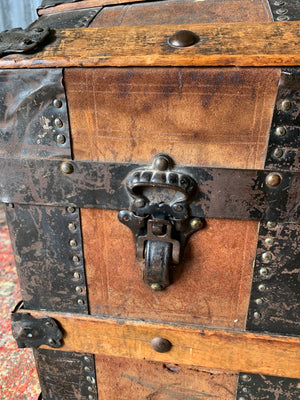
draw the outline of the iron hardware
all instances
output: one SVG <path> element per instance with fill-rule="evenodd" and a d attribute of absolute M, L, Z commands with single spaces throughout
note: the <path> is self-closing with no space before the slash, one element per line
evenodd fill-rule
<path fill-rule="evenodd" d="M 0 33 L 0 57 L 13 53 L 25 53 L 33 50 L 47 38 L 50 32 L 50 29 L 46 27 L 35 27 L 37 28 L 30 29 L 14 28 L 16 29 L 6 30 Z"/>
<path fill-rule="evenodd" d="M 131 209 L 119 211 L 119 220 L 131 229 L 135 237 L 137 258 L 144 261 L 143 266 L 143 280 L 151 289 L 156 291 L 165 289 L 171 283 L 170 268 L 171 264 L 179 264 L 188 238 L 195 232 L 203 227 L 204 223 L 202 219 L 191 217 L 189 206 L 198 191 L 198 185 L 192 177 L 174 168 L 173 160 L 165 155 L 156 155 L 151 168 L 138 168 L 129 174 L 126 181 L 126 188 L 131 198 Z"/>
<path fill-rule="evenodd" d="M 50 317 L 36 318 L 28 313 L 18 312 L 22 306 L 22 302 L 16 306 L 16 307 L 11 316 L 11 327 L 13 336 L 17 342 L 19 348 L 31 347 L 32 348 L 37 348 L 42 345 L 47 345 L 53 348 L 58 348 L 62 346 L 62 340 L 63 334 L 56 321 Z"/>

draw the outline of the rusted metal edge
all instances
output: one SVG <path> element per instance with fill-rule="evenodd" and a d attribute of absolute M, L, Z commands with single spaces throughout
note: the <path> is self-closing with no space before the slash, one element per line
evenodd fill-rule
<path fill-rule="evenodd" d="M 299 0 L 268 0 L 273 17 L 274 21 L 299 21 L 300 19 L 300 4 Z"/>
<path fill-rule="evenodd" d="M 0 100 L 0 157 L 36 158 L 71 158 L 71 151 L 69 126 L 67 104 L 63 82 L 63 70 L 58 68 L 56 69 L 14 70 L 0 70 L 1 93 Z"/>
<path fill-rule="evenodd" d="M 54 352 L 60 352 L 71 351 L 96 354 L 129 358 L 142 359 L 153 361 L 177 363 L 184 365 L 195 365 L 211 369 L 238 371 L 244 371 L 248 373 L 258 373 L 300 379 L 299 357 L 300 337 L 264 334 L 259 334 L 242 331 L 206 328 L 194 325 L 162 323 L 121 318 L 87 316 L 75 314 L 54 313 L 30 311 L 32 315 L 36 317 L 46 316 L 55 319 L 61 326 L 65 333 L 63 340 L 63 346 Z M 171 345 L 163 352 L 157 351 L 151 342 L 154 337 L 167 339 Z"/>
<path fill-rule="evenodd" d="M 300 335 L 300 300 L 299 296 L 300 290 L 300 225 L 284 223 L 262 222 L 260 226 L 256 258 L 253 275 L 253 281 L 248 315 L 247 330 L 263 332 L 268 332 L 295 335 Z"/>
<path fill-rule="evenodd" d="M 0 158 L 0 200 L 5 203 L 29 204 L 38 205 L 65 206 L 126 210 L 130 209 L 130 201 L 124 182 L 129 173 L 140 165 L 127 163 L 106 163 L 83 161 L 64 162 L 57 160 L 33 160 Z M 199 189 L 191 206 L 192 215 L 200 218 L 207 217 L 252 220 L 265 220 L 295 222 L 300 221 L 300 173 L 294 172 L 273 172 L 261 170 L 239 170 L 215 168 L 180 167 L 176 169 L 189 175 L 197 182 Z"/>
<path fill-rule="evenodd" d="M 295 400 L 299 398 L 299 387 L 300 381 L 296 379 L 287 378 L 271 376 L 240 373 L 239 377 L 239 381 L 237 395 L 237 400 L 263 400 L 275 398 L 274 397 L 275 392 L 278 399 Z"/>
<path fill-rule="evenodd" d="M 84 400 L 98 400 L 94 355 L 88 353 L 60 352 L 43 349 L 35 349 L 34 354 L 42 393 L 40 398 L 43 400 L 56 400 L 60 399 L 69 400 L 79 399 Z"/>
<path fill-rule="evenodd" d="M 53 207 L 44 207 L 28 205 L 15 205 L 6 206 L 6 213 L 18 274 L 21 289 L 21 293 L 25 308 L 43 310 L 80 313 L 88 313 L 88 304 L 83 251 L 79 210 L 72 207 L 67 208 Z"/>
<path fill-rule="evenodd" d="M 271 126 L 268 149 L 265 165 L 265 169 L 289 170 L 300 171 L 300 68 L 291 68 L 282 70 L 278 91 L 277 98 L 275 102 L 274 112 Z"/>
<path fill-rule="evenodd" d="M 37 68 L 66 67 L 102 67 L 113 66 L 117 67 L 134 66 L 220 66 L 258 67 L 271 66 L 300 66 L 300 23 L 296 21 L 282 22 L 244 23 L 164 25 L 98 28 L 64 29 L 54 31 L 51 38 L 41 51 L 33 55 L 10 55 L 1 59 L 0 68 Z M 175 47 L 170 45 L 170 38 L 176 33 L 187 30 L 192 31 L 198 40 L 191 43 L 184 43 L 183 47 Z"/>

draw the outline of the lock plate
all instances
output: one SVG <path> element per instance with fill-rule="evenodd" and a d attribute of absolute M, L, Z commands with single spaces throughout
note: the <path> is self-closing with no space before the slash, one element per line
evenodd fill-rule
<path fill-rule="evenodd" d="M 154 290 L 162 290 L 169 286 L 172 279 L 170 275 L 170 266 L 181 262 L 182 257 L 187 240 L 191 234 L 204 227 L 204 220 L 190 216 L 190 205 L 198 191 L 198 186 L 193 177 L 181 171 L 175 169 L 173 160 L 166 155 L 159 154 L 155 158 L 151 167 L 139 168 L 129 174 L 126 181 L 126 189 L 131 198 L 131 205 L 130 210 L 123 210 L 119 212 L 119 220 L 131 229 L 135 237 L 137 258 L 143 262 L 143 281 Z"/>

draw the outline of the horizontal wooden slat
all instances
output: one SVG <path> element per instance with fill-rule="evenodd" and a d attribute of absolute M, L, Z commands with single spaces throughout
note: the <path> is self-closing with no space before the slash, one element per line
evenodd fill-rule
<path fill-rule="evenodd" d="M 59 349 L 65 351 L 86 352 L 105 355 L 174 363 L 185 365 L 196 365 L 205 368 L 227 370 L 296 378 L 300 378 L 300 364 L 299 359 L 300 337 L 287 337 L 276 335 L 258 334 L 246 332 L 208 329 L 182 325 L 160 324 L 156 323 L 123 319 L 103 318 L 97 318 L 89 316 L 29 311 L 35 317 L 50 316 L 60 323 L 65 333 L 63 346 Z M 170 351 L 166 353 L 158 353 L 152 349 L 150 343 L 155 336 L 165 338 L 173 344 Z"/>
<path fill-rule="evenodd" d="M 84 0 L 77 3 L 67 3 L 61 4 L 54 6 L 43 8 L 38 9 L 38 15 L 49 14 L 59 12 L 89 8 L 101 6 L 108 6 L 122 4 L 126 4 L 144 1 L 149 1 L 147 0 Z"/>
<path fill-rule="evenodd" d="M 79 67 L 114 66 L 120 67 L 129 66 L 291 66 L 300 65 L 300 22 L 273 22 L 269 23 L 244 23 L 173 25 L 155 26 L 140 26 L 101 28 L 89 28 L 57 30 L 54 34 L 56 38 L 41 51 L 34 55 L 13 55 L 3 58 L 0 62 L 0 68 L 15 68 L 66 67 L 75 66 Z M 169 36 L 182 29 L 192 30 L 200 37 L 199 42 L 193 46 L 185 48 L 174 48 L 168 45 Z"/>

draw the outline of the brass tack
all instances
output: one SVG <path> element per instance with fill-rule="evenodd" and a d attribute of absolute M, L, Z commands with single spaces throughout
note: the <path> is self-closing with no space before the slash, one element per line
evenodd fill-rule
<path fill-rule="evenodd" d="M 198 230 L 203 228 L 204 224 L 202 220 L 198 218 L 193 218 L 195 219 L 192 219 L 190 224 L 192 229 L 194 230 Z"/>
<path fill-rule="evenodd" d="M 287 111 L 291 109 L 292 105 L 291 101 L 287 99 L 286 99 L 282 101 L 281 107 L 283 111 Z"/>
<path fill-rule="evenodd" d="M 169 162 L 167 158 L 163 157 L 159 157 L 155 160 L 154 164 L 155 168 L 160 171 L 165 171 L 169 166 Z"/>
<path fill-rule="evenodd" d="M 188 30 L 180 30 L 172 35 L 169 39 L 168 42 L 170 46 L 175 47 L 182 48 L 191 46 L 195 44 L 199 41 L 199 37 L 195 33 Z"/>
<path fill-rule="evenodd" d="M 266 178 L 266 182 L 268 186 L 274 187 L 278 186 L 281 182 L 281 176 L 279 174 L 271 173 L 269 174 L 268 174 Z"/>
<path fill-rule="evenodd" d="M 280 158 L 282 157 L 284 153 L 282 149 L 278 148 L 274 150 L 273 154 L 276 158 Z"/>
<path fill-rule="evenodd" d="M 156 352 L 163 353 L 170 351 L 172 345 L 167 339 L 159 337 L 155 337 L 157 338 L 153 338 L 151 342 L 151 346 Z"/>
<path fill-rule="evenodd" d="M 72 174 L 74 171 L 74 167 L 72 163 L 68 162 L 64 162 L 62 163 L 60 168 L 62 173 L 67 174 Z"/>
<path fill-rule="evenodd" d="M 54 107 L 59 108 L 63 107 L 62 106 L 62 101 L 58 99 L 55 99 L 53 102 Z"/>
<path fill-rule="evenodd" d="M 277 127 L 275 131 L 275 134 L 278 136 L 284 136 L 286 133 L 286 129 L 282 126 L 278 127 Z"/>
<path fill-rule="evenodd" d="M 59 118 L 55 118 L 54 122 L 56 127 L 60 128 L 63 127 L 63 121 Z"/>
<path fill-rule="evenodd" d="M 64 144 L 66 141 L 66 137 L 64 135 L 60 134 L 58 136 L 57 134 L 56 140 L 58 144 Z"/>
<path fill-rule="evenodd" d="M 152 283 L 150 286 L 150 288 L 154 291 L 161 291 L 162 289 L 161 285 L 158 283 Z"/>

